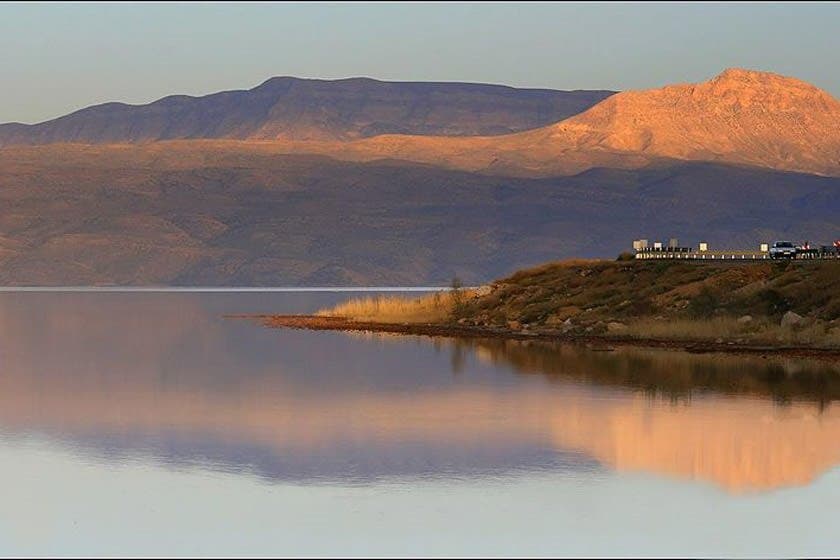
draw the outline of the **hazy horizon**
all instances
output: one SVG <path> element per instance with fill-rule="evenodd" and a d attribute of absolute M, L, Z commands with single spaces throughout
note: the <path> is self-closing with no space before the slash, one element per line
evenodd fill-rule
<path fill-rule="evenodd" d="M 837 3 L 713 4 L 532 4 L 526 9 L 514 4 L 363 4 L 341 5 L 321 4 L 7 4 L 0 6 L 0 50 L 17 53 L 0 61 L 5 86 L 0 92 L 0 122 L 37 123 L 104 102 L 143 104 L 171 95 L 204 95 L 226 90 L 249 89 L 276 75 L 329 80 L 361 76 L 386 81 L 428 81 L 485 83 L 527 88 L 624 90 L 653 88 L 673 83 L 701 82 L 732 66 L 774 72 L 808 81 L 836 96 L 840 94 L 840 76 L 825 70 L 840 65 L 840 36 L 835 32 L 840 9 Z"/>

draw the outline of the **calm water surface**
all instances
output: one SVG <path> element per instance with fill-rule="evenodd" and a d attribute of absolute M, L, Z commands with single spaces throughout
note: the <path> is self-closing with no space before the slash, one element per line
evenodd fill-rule
<path fill-rule="evenodd" d="M 602 351 L 559 345 L 271 330 L 251 321 L 223 318 L 229 313 L 308 312 L 351 296 L 332 293 L 10 293 L 0 293 L 0 555 L 142 555 L 147 554 L 272 555 L 615 555 L 748 556 L 837 555 L 840 544 L 840 364 L 629 349 Z"/>

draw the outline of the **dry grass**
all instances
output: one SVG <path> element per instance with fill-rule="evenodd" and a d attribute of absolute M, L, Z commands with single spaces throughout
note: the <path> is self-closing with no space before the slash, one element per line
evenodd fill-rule
<path fill-rule="evenodd" d="M 316 315 L 342 317 L 356 321 L 406 323 L 440 323 L 449 320 L 458 301 L 471 295 L 470 290 L 461 290 L 459 295 L 452 291 L 437 292 L 419 297 L 412 297 L 392 295 L 388 296 L 376 296 L 351 299 L 332 308 L 320 310 Z"/>
<path fill-rule="evenodd" d="M 642 319 L 630 322 L 625 333 L 630 336 L 640 338 L 658 338 L 706 341 L 721 339 L 728 341 L 745 341 L 754 343 L 803 345 L 825 347 L 840 347 L 840 328 L 821 321 L 812 322 L 802 326 L 782 328 L 777 322 L 763 318 L 754 320 L 748 323 L 740 323 L 732 316 L 708 319 L 670 319 L 666 320 Z"/>

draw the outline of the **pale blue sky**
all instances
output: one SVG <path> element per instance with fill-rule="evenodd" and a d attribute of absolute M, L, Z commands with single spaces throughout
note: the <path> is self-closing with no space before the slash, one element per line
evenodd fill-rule
<path fill-rule="evenodd" d="M 196 95 L 229 89 L 246 89 L 276 75 L 329 78 L 366 76 L 389 80 L 469 81 L 564 89 L 634 89 L 709 79 L 725 67 L 736 66 L 773 71 L 802 78 L 840 97 L 840 4 L 721 4 L 544 4 L 220 4 L 0 4 L 0 121 L 37 122 L 104 101 L 144 103 L 175 92 Z"/>

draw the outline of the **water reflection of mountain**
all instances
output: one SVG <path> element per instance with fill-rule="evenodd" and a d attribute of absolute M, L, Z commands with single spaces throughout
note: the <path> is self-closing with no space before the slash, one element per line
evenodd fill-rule
<path fill-rule="evenodd" d="M 220 315 L 249 309 L 247 300 L 215 295 L 54 295 L 48 298 L 9 293 L 0 297 L 0 429 L 10 435 L 43 434 L 107 462 L 135 455 L 177 466 L 195 466 L 261 476 L 270 480 L 362 482 L 395 476 L 461 477 L 498 476 L 542 469 L 572 473 L 600 468 L 644 471 L 713 482 L 731 491 L 760 490 L 807 483 L 840 462 L 840 410 L 830 403 L 834 384 L 820 406 L 792 392 L 781 407 L 778 389 L 789 381 L 772 384 L 757 369 L 774 361 L 626 349 L 613 352 L 593 352 L 571 347 L 490 341 L 447 342 L 416 338 L 386 339 L 264 329 L 249 322 L 225 320 Z M 789 361 L 778 363 L 786 378 L 829 376 L 831 365 Z M 284 296 L 260 304 L 282 309 Z"/>
<path fill-rule="evenodd" d="M 500 441 L 474 442 L 460 447 L 444 442 L 437 444 L 433 441 L 412 443 L 409 451 L 404 443 L 382 444 L 374 441 L 362 446 L 352 441 L 340 441 L 312 448 L 286 447 L 248 441 L 232 442 L 204 434 L 119 433 L 84 437 L 72 441 L 73 450 L 108 462 L 116 460 L 151 461 L 176 469 L 199 468 L 260 478 L 269 482 L 287 481 L 302 484 L 322 484 L 359 485 L 397 478 L 453 479 L 510 476 L 519 473 L 550 472 L 571 474 L 604 470 L 597 462 L 579 452 L 565 451 L 537 445 L 529 441 L 507 445 Z"/>

